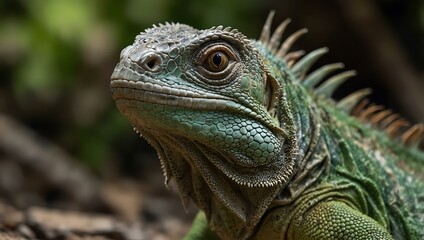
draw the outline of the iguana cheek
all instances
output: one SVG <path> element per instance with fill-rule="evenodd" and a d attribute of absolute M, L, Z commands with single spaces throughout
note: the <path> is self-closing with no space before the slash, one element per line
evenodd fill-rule
<path fill-rule="evenodd" d="M 262 104 L 263 103 L 265 98 L 264 87 L 262 81 L 259 79 L 252 78 L 248 76 L 243 76 L 241 80 L 241 84 L 240 85 L 241 91 L 246 93 L 257 101 Z"/>
<path fill-rule="evenodd" d="M 240 84 L 240 88 L 241 92 L 246 92 L 250 91 L 251 87 L 252 89 L 251 82 L 251 78 L 248 76 L 243 76 L 241 79 Z"/>

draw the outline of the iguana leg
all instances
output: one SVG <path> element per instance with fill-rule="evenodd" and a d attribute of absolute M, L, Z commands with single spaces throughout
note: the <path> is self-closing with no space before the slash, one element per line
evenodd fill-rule
<path fill-rule="evenodd" d="M 204 213 L 200 211 L 196 216 L 192 224 L 191 228 L 187 234 L 184 238 L 184 240 L 196 240 L 200 239 L 211 240 L 219 240 L 219 238 L 213 233 L 209 227 Z"/>
<path fill-rule="evenodd" d="M 290 228 L 295 228 L 291 230 L 294 239 L 305 240 L 316 240 L 327 239 L 331 240 L 336 239 L 369 239 L 393 239 L 387 231 L 381 225 L 371 218 L 355 210 L 344 203 L 340 202 L 331 201 L 329 202 L 321 203 L 317 205 L 303 215 L 298 217 Z"/>

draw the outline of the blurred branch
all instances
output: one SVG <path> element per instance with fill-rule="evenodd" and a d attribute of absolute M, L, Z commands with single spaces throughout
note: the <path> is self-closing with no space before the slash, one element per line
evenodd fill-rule
<path fill-rule="evenodd" d="M 63 211 L 37 207 L 32 207 L 28 209 L 21 211 L 5 204 L 0 201 L 0 239 L 54 239 L 75 240 L 82 239 L 111 240 L 130 240 L 149 239 L 141 228 L 141 225 L 139 221 L 131 223 L 125 222 L 118 218 L 112 215 L 96 214 L 74 211 Z"/>
<path fill-rule="evenodd" d="M 103 206 L 102 202 L 100 183 L 83 168 L 76 164 L 76 160 L 71 157 L 65 152 L 57 146 L 39 136 L 34 132 L 4 114 L 0 114 L 0 148 L 7 154 L 12 156 L 22 164 L 40 173 L 51 184 L 56 186 L 65 192 L 79 204 L 85 207 Z"/>
<path fill-rule="evenodd" d="M 396 97 L 399 104 L 413 120 L 419 122 L 424 120 L 424 95 L 422 94 L 424 90 L 423 82 L 418 73 L 411 64 L 399 43 L 385 22 L 382 15 L 374 1 L 364 0 L 350 0 L 346 1 L 337 1 L 340 5 L 347 20 L 351 24 L 352 28 L 362 40 L 363 44 L 369 48 L 371 58 L 367 61 L 373 61 L 378 67 L 379 74 L 383 76 L 389 89 Z"/>

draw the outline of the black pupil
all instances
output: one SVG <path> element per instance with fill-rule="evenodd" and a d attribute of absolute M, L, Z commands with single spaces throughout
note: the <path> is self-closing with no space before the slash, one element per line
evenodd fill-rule
<path fill-rule="evenodd" d="M 215 66 L 220 66 L 222 59 L 221 60 L 221 55 L 220 53 L 216 53 L 213 57 L 212 61 Z"/>

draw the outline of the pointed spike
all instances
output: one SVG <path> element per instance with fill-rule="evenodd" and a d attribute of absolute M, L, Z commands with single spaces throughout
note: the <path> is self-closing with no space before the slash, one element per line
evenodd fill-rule
<path fill-rule="evenodd" d="M 323 95 L 327 97 L 330 97 L 338 87 L 348 79 L 356 75 L 356 71 L 352 70 L 344 72 L 343 72 L 332 77 L 324 82 L 316 89 L 316 93 L 320 95 Z"/>
<path fill-rule="evenodd" d="M 247 37 L 243 34 L 240 32 L 236 32 L 236 35 L 237 37 L 246 39 Z"/>
<path fill-rule="evenodd" d="M 222 27 L 224 26 L 220 25 L 216 27 L 215 26 L 215 30 L 222 30 L 224 28 Z"/>
<path fill-rule="evenodd" d="M 365 89 L 358 90 L 354 92 L 340 100 L 337 104 L 337 108 L 338 107 L 348 113 L 351 113 L 354 107 L 365 97 L 371 94 L 372 92 L 373 91 L 369 88 L 365 88 Z"/>
<path fill-rule="evenodd" d="M 291 52 L 287 54 L 284 58 L 284 59 L 287 63 L 287 66 L 290 68 L 295 64 L 297 60 L 305 54 L 305 51 L 303 50 L 298 50 L 300 51 Z"/>
<path fill-rule="evenodd" d="M 394 120 L 400 117 L 400 115 L 396 113 L 394 113 L 390 115 L 383 120 L 381 122 L 381 126 L 382 128 L 386 128 L 393 122 L 397 120 Z"/>
<path fill-rule="evenodd" d="M 371 120 L 369 120 L 372 125 L 376 126 L 380 124 L 380 121 L 388 116 L 394 112 L 390 109 L 385 109 L 387 110 L 384 110 L 376 114 L 369 119 Z"/>
<path fill-rule="evenodd" d="M 418 143 L 420 141 L 424 134 L 424 124 L 416 124 L 411 127 L 404 133 L 402 134 L 401 138 L 403 143 L 407 145 L 412 144 Z"/>
<path fill-rule="evenodd" d="M 287 26 L 291 21 L 292 20 L 288 18 L 279 25 L 272 35 L 272 36 L 269 42 L 269 48 L 274 55 L 277 51 L 280 44 L 281 39 L 284 32 Z"/>
<path fill-rule="evenodd" d="M 287 53 L 297 39 L 308 32 L 309 31 L 305 28 L 303 28 L 290 35 L 281 45 L 281 46 L 276 55 L 278 57 L 283 58 Z"/>
<path fill-rule="evenodd" d="M 223 31 L 230 32 L 232 28 L 230 27 L 225 27 L 223 30 Z"/>
<path fill-rule="evenodd" d="M 405 127 L 410 125 L 409 122 L 401 118 L 394 121 L 386 128 L 386 131 L 390 136 L 394 136 L 398 130 L 402 127 Z"/>
<path fill-rule="evenodd" d="M 270 37 L 271 28 L 272 20 L 275 14 L 275 12 L 273 9 L 269 14 L 267 18 L 261 33 L 259 40 L 261 42 L 266 46 L 268 44 Z"/>
<path fill-rule="evenodd" d="M 304 50 L 300 50 L 292 52 L 291 52 L 287 54 L 284 58 L 285 61 L 287 62 L 292 61 L 296 61 L 302 56 L 306 53 L 305 52 Z"/>
<path fill-rule="evenodd" d="M 313 72 L 307 76 L 305 78 L 303 81 L 303 85 L 307 88 L 311 89 L 314 87 L 323 79 L 329 74 L 334 71 L 340 69 L 344 68 L 344 64 L 342 63 L 333 63 L 335 64 L 331 64 L 325 65 L 318 69 Z"/>
<path fill-rule="evenodd" d="M 382 110 L 385 108 L 381 105 L 379 105 L 371 104 L 371 105 L 362 111 L 358 117 L 358 119 L 363 121 L 366 122 L 370 115 L 374 114 L 374 113 Z"/>
<path fill-rule="evenodd" d="M 291 68 L 295 75 L 301 78 L 302 78 L 314 63 L 322 56 L 328 52 L 328 48 L 324 47 L 315 50 L 311 52 L 304 57 L 299 61 Z"/>
<path fill-rule="evenodd" d="M 362 111 L 363 111 L 369 102 L 369 99 L 366 98 L 364 99 L 355 107 L 354 108 L 352 111 L 351 115 L 355 116 L 359 116 L 361 112 Z"/>

